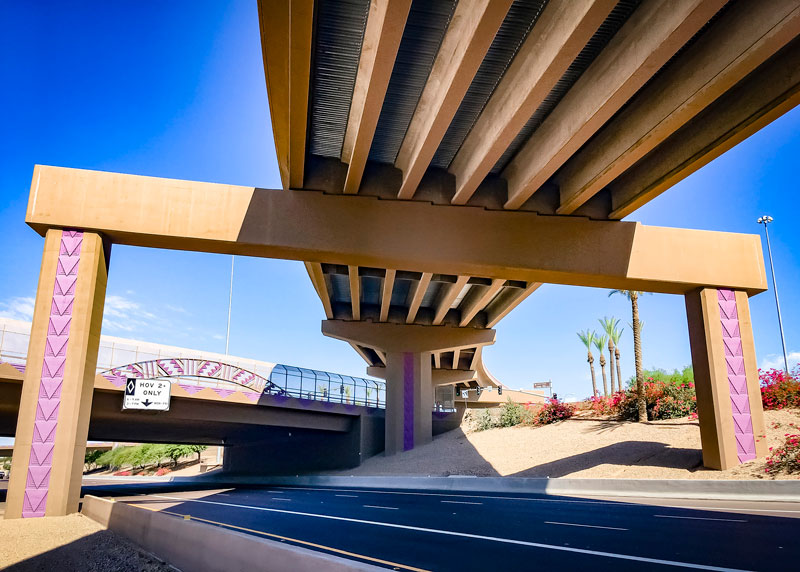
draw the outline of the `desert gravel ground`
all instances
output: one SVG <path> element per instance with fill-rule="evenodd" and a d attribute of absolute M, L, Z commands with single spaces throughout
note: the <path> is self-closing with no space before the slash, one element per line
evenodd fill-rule
<path fill-rule="evenodd" d="M 93 521 L 79 514 L 66 516 L 31 519 L 0 520 L 0 569 L 10 572 L 42 572 L 79 570 L 90 572 L 129 571 L 156 572 L 168 571 L 175 572 L 175 568 L 161 562 L 126 540 L 112 532 L 105 530 Z"/>
<path fill-rule="evenodd" d="M 540 477 L 667 479 L 734 479 L 771 478 L 764 474 L 765 461 L 755 460 L 726 471 L 705 470 L 702 466 L 698 421 L 686 418 L 651 422 L 645 424 L 581 417 L 542 427 L 512 427 L 476 432 L 465 422 L 461 428 L 436 437 L 432 443 L 388 458 L 380 455 L 367 460 L 358 468 L 332 473 L 342 475 L 420 475 L 443 476 L 454 475 Z M 788 423 L 800 424 L 800 410 L 765 411 L 766 437 L 769 448 L 781 444 L 786 433 L 796 432 Z M 778 478 L 797 479 L 799 475 L 784 475 Z"/>

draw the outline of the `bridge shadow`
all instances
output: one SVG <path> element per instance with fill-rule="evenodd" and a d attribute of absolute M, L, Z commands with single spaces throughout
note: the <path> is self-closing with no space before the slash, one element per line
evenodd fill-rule
<path fill-rule="evenodd" d="M 701 451 L 697 449 L 675 448 L 664 443 L 649 441 L 623 441 L 553 461 L 540 464 L 507 476 L 518 477 L 548 477 L 552 478 L 563 477 L 602 465 L 616 465 L 622 467 L 638 467 L 683 468 L 691 472 L 703 469 Z"/>

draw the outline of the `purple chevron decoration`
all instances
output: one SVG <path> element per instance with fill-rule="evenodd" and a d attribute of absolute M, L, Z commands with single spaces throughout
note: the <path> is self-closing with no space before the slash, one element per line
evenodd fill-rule
<path fill-rule="evenodd" d="M 403 430 L 404 450 L 410 450 L 414 448 L 414 362 L 412 353 L 404 353 L 403 369 L 404 373 L 404 395 L 403 399 L 404 403 L 404 425 Z"/>
<path fill-rule="evenodd" d="M 23 504 L 22 517 L 44 517 L 46 507 L 52 461 L 66 360 L 71 320 L 83 237 L 83 233 L 75 231 L 63 231 L 57 264 L 55 283 L 50 309 L 38 398 Z"/>
<path fill-rule="evenodd" d="M 147 379 L 179 378 L 203 378 L 229 382 L 240 386 L 249 391 L 241 391 L 226 389 L 214 390 L 222 399 L 238 393 L 261 395 L 261 393 L 282 394 L 285 390 L 280 388 L 268 379 L 240 367 L 218 361 L 195 358 L 162 358 L 154 360 L 139 362 L 113 368 L 102 373 L 103 377 L 118 386 L 124 385 L 124 380 L 128 377 Z M 181 387 L 192 394 L 204 389 L 198 385 L 179 383 Z"/>
<path fill-rule="evenodd" d="M 737 454 L 740 463 L 751 460 L 756 458 L 754 430 L 753 430 L 743 352 L 735 294 L 732 290 L 719 289 L 718 297 L 723 340 L 734 426 L 734 432 L 737 445 Z"/>

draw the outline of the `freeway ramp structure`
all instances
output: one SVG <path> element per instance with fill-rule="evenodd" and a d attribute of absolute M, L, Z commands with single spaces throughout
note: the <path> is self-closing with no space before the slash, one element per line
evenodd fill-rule
<path fill-rule="evenodd" d="M 480 370 L 482 348 L 495 342 L 495 325 L 543 283 L 671 293 L 686 299 L 705 466 L 722 470 L 766 453 L 759 436 L 763 423 L 748 298 L 768 289 L 759 237 L 752 235 L 645 226 L 632 220 L 636 209 L 798 104 L 800 96 L 800 7 L 796 1 L 656 0 L 482 0 L 471 2 L 412 0 L 259 0 L 258 5 L 265 76 L 282 189 L 267 189 L 40 166 L 34 168 L 26 221 L 45 241 L 16 436 L 22 454 L 15 455 L 6 517 L 54 515 L 75 511 L 91 408 L 99 337 L 112 244 L 302 260 L 319 297 L 324 315 L 322 333 L 350 344 L 370 367 L 386 368 L 385 448 L 387 455 L 431 441 L 435 377 Z"/>

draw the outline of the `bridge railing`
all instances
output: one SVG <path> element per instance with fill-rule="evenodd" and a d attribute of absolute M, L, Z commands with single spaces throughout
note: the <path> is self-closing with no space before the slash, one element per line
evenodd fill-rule
<path fill-rule="evenodd" d="M 287 396 L 336 403 L 349 404 L 381 408 L 385 407 L 386 394 L 384 382 L 375 380 L 279 364 L 273 368 L 268 379 L 276 386 L 282 389 Z"/>

